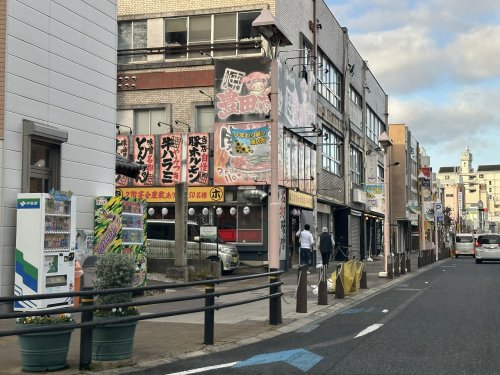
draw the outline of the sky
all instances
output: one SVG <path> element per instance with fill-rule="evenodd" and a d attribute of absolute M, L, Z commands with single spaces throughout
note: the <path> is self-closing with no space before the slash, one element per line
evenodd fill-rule
<path fill-rule="evenodd" d="M 472 166 L 500 164 L 500 0 L 325 0 L 340 25 L 348 28 L 351 41 L 389 97 L 389 123 L 406 123 L 414 136 L 423 146 L 431 158 L 431 165 L 435 171 L 444 166 L 460 166 L 460 153 L 469 147 L 473 157 Z"/>

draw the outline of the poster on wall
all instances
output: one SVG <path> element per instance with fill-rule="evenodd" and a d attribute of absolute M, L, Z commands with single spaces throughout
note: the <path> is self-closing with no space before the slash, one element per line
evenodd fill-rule
<path fill-rule="evenodd" d="M 188 174 L 187 172 L 188 185 L 207 185 L 209 181 L 209 133 L 194 133 L 188 135 Z"/>
<path fill-rule="evenodd" d="M 154 186 L 155 182 L 155 139 L 154 135 L 148 135 L 137 135 L 133 136 L 133 153 L 135 162 L 139 164 L 145 164 L 146 168 L 141 170 L 137 178 L 134 178 L 133 185 L 138 186 Z"/>
<path fill-rule="evenodd" d="M 241 185 L 270 183 L 270 172 L 271 168 L 270 153 L 270 137 L 269 124 L 265 123 L 242 123 L 232 124 L 218 123 L 214 125 L 215 136 L 214 141 L 215 145 L 214 166 L 214 185 Z"/>
<path fill-rule="evenodd" d="M 129 155 L 129 137 L 126 135 L 120 135 L 116 136 L 116 153 L 125 158 L 128 159 Z M 127 186 L 129 181 L 129 178 L 125 176 L 116 173 L 115 178 L 115 185 L 121 187 Z"/>
<path fill-rule="evenodd" d="M 256 58 L 252 59 L 227 59 L 215 61 L 215 122 L 243 122 L 260 121 L 265 120 L 265 116 L 269 114 L 271 109 L 271 105 L 269 94 L 271 89 L 270 84 L 270 59 L 266 58 Z"/>

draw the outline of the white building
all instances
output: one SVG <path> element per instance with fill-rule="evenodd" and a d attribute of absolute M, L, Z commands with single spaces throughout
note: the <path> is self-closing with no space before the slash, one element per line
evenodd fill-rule
<path fill-rule="evenodd" d="M 94 221 L 94 202 L 97 195 L 114 195 L 115 167 L 116 82 L 116 0 L 5 0 L 0 2 L 0 225 L 0 244 L 1 248 L 0 267 L 1 296 L 13 295 L 16 233 L 16 195 L 21 192 L 47 192 L 52 188 L 73 192 L 77 198 L 77 228 L 93 230 Z M 0 309 L 5 310 L 11 307 L 4 305 Z"/>

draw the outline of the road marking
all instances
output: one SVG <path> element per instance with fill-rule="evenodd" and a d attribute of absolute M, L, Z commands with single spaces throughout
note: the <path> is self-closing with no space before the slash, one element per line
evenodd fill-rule
<path fill-rule="evenodd" d="M 382 309 L 382 313 L 387 313 L 390 311 L 386 309 L 384 309 L 383 311 Z"/>
<path fill-rule="evenodd" d="M 262 364 L 267 364 L 279 362 L 284 362 L 305 372 L 313 367 L 324 358 L 323 357 L 304 349 L 295 349 L 291 350 L 257 355 L 240 362 L 234 366 L 235 368 L 259 365 Z"/>
<path fill-rule="evenodd" d="M 382 324 L 373 324 L 362 331 L 355 336 L 354 338 L 357 338 L 363 336 L 372 332 L 378 329 L 384 325 Z"/>
<path fill-rule="evenodd" d="M 239 363 L 240 362 L 230 362 L 232 363 L 228 363 L 217 365 L 211 366 L 195 369 L 188 370 L 179 372 L 166 374 L 167 375 L 185 375 L 201 373 L 207 371 L 215 370 L 223 368 L 233 367 L 235 365 Z"/>

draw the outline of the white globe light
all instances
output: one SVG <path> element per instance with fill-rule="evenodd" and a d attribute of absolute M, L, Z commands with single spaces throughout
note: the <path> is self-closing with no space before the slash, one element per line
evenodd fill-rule
<path fill-rule="evenodd" d="M 190 208 L 188 209 L 188 213 L 190 216 L 194 215 L 195 211 L 194 208 Z"/>
<path fill-rule="evenodd" d="M 204 216 L 207 216 L 209 212 L 208 208 L 204 207 L 206 208 L 203 208 L 202 213 Z"/>
<path fill-rule="evenodd" d="M 246 205 L 243 209 L 243 213 L 246 215 L 250 213 L 250 208 L 247 206 Z"/>
<path fill-rule="evenodd" d="M 230 210 L 230 214 L 234 216 L 235 215 L 237 211 L 235 207 L 231 207 Z"/>
<path fill-rule="evenodd" d="M 216 209 L 216 213 L 219 217 L 221 215 L 223 211 L 221 207 L 219 207 Z"/>
<path fill-rule="evenodd" d="M 168 213 L 168 209 L 166 208 L 162 208 L 161 212 L 162 214 L 162 216 L 166 216 Z"/>
<path fill-rule="evenodd" d="M 154 208 L 150 207 L 148 210 L 148 214 L 151 216 L 153 216 L 155 212 Z"/>

